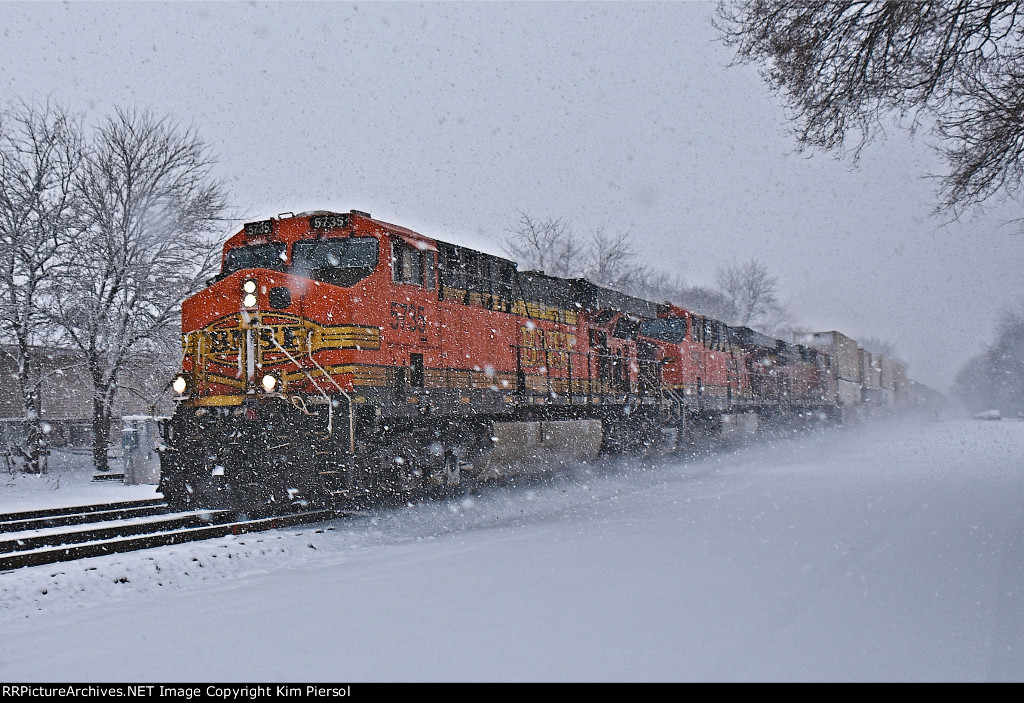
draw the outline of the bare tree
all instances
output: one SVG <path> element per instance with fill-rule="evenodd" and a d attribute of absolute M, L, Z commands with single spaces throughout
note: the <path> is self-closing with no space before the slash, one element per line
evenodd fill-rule
<path fill-rule="evenodd" d="M 653 274 L 650 268 L 637 263 L 638 252 L 632 233 L 609 234 L 605 228 L 598 228 L 587 238 L 581 239 L 574 233 L 570 224 L 563 218 L 539 220 L 520 212 L 520 218 L 516 225 L 507 230 L 510 234 L 501 248 L 524 268 L 543 271 L 551 275 L 562 277 L 585 276 L 595 283 L 631 294 L 643 295 L 646 282 Z"/>
<path fill-rule="evenodd" d="M 720 291 L 697 285 L 688 284 L 684 276 L 677 271 L 672 272 L 644 267 L 640 268 L 644 278 L 637 282 L 636 287 L 628 292 L 652 301 L 669 302 L 698 314 L 720 320 L 731 319 L 734 309 L 733 302 Z"/>
<path fill-rule="evenodd" d="M 995 341 L 987 347 L 982 354 L 972 359 L 960 370 L 954 381 L 951 392 L 961 400 L 967 408 L 975 412 L 997 408 L 1003 416 L 1024 417 L 1024 302 L 1015 308 L 1004 312 L 997 327 Z"/>
<path fill-rule="evenodd" d="M 50 105 L 34 106 L 22 104 L 0 114 L 0 282 L 0 333 L 9 343 L 2 351 L 12 358 L 23 402 L 25 432 L 20 447 L 12 449 L 15 460 L 23 470 L 40 473 L 45 470 L 45 436 L 41 413 L 41 387 L 44 377 L 38 349 L 52 341 L 52 328 L 48 326 L 48 307 L 57 275 L 69 252 L 77 226 L 75 206 L 74 181 L 82 165 L 83 154 L 80 125 L 64 109 Z"/>
<path fill-rule="evenodd" d="M 780 308 L 778 297 L 778 278 L 769 274 L 765 265 L 754 258 L 744 264 L 731 263 L 719 268 L 716 274 L 717 284 L 722 294 L 731 303 L 731 314 L 725 321 L 731 324 L 746 326 L 756 325 L 774 327 L 774 322 L 770 319 Z"/>
<path fill-rule="evenodd" d="M 743 265 L 733 263 L 718 270 L 718 290 L 688 285 L 679 272 L 668 272 L 638 263 L 639 250 L 631 233 L 610 234 L 605 228 L 598 228 L 586 239 L 578 239 L 563 219 L 540 221 L 521 213 L 518 224 L 509 230 L 512 236 L 504 245 L 505 251 L 522 265 L 564 277 L 585 276 L 594 283 L 650 300 L 671 302 L 698 313 L 733 324 L 754 326 L 771 335 L 789 323 L 788 312 L 779 299 L 777 277 L 770 275 L 762 263 L 754 259 Z"/>
<path fill-rule="evenodd" d="M 857 152 L 883 130 L 882 117 L 893 116 L 913 131 L 929 123 L 949 170 L 941 179 L 941 209 L 956 215 L 1000 192 L 1013 195 L 1021 187 L 1024 132 L 1024 8 L 1020 0 L 958 0 L 943 2 L 896 2 L 881 0 L 725 0 L 718 5 L 716 24 L 724 41 L 736 49 L 738 63 L 760 63 L 762 75 L 772 90 L 780 94 L 795 124 L 795 135 L 800 147 Z"/>
<path fill-rule="evenodd" d="M 699 285 L 690 287 L 678 291 L 672 301 L 682 307 L 701 315 L 722 321 L 730 321 L 734 308 L 732 300 L 719 291 Z"/>
<path fill-rule="evenodd" d="M 682 305 L 679 301 L 680 295 L 691 287 L 686 284 L 684 276 L 677 272 L 672 272 L 652 268 L 636 288 L 634 294 L 652 301 L 663 302 L 671 302 Z"/>
<path fill-rule="evenodd" d="M 899 363 L 905 367 L 908 366 L 908 362 L 904 359 L 896 344 L 889 340 L 873 336 L 858 337 L 859 346 L 873 354 L 877 354 Z"/>
<path fill-rule="evenodd" d="M 213 161 L 207 147 L 194 131 L 144 112 L 120 110 L 97 129 L 77 190 L 89 229 L 75 243 L 73 265 L 66 270 L 57 301 L 58 319 L 70 343 L 82 353 L 93 384 L 93 454 L 97 470 L 107 470 L 107 443 L 110 432 L 112 407 L 121 373 L 129 365 L 177 337 L 180 302 L 208 276 L 215 260 L 215 249 L 208 235 L 220 229 L 225 206 L 224 187 L 209 174 Z"/>
<path fill-rule="evenodd" d="M 610 234 L 602 227 L 593 232 L 588 241 L 585 256 L 584 274 L 594 282 L 629 294 L 642 295 L 645 282 L 652 273 L 650 269 L 637 263 L 638 252 L 632 233 L 626 232 L 615 235 Z"/>
<path fill-rule="evenodd" d="M 581 246 L 569 223 L 563 218 L 539 220 L 522 212 L 516 225 L 508 229 L 509 236 L 502 245 L 502 250 L 526 269 L 542 271 L 553 276 L 568 277 L 578 275 L 582 266 L 583 260 Z"/>

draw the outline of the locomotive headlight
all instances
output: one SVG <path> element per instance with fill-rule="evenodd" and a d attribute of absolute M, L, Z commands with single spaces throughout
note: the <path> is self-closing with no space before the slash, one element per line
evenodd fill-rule
<path fill-rule="evenodd" d="M 177 394 L 182 395 L 185 393 L 188 388 L 188 380 L 183 374 L 177 374 L 172 383 L 172 388 Z"/>
<path fill-rule="evenodd" d="M 261 380 L 261 384 L 264 390 L 268 393 L 270 393 L 274 391 L 278 384 L 278 378 L 273 374 L 265 374 Z"/>
<path fill-rule="evenodd" d="M 257 303 L 256 291 L 258 286 L 256 279 L 248 279 L 242 284 L 242 289 L 244 293 L 243 301 L 243 306 L 249 308 L 255 307 Z"/>

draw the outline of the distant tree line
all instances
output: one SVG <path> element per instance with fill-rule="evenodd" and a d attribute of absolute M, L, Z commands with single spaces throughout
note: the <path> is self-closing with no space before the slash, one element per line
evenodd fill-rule
<path fill-rule="evenodd" d="M 997 409 L 1002 416 L 1019 417 L 1024 415 L 1024 303 L 1015 309 L 1005 312 L 997 326 L 995 340 L 979 355 L 969 361 L 955 377 L 951 393 L 974 413 Z"/>
<path fill-rule="evenodd" d="M 0 344 L 13 363 L 24 410 L 25 435 L 19 446 L 5 448 L 7 460 L 22 470 L 41 473 L 45 468 L 45 424 L 42 420 L 40 390 L 45 377 L 34 350 L 52 346 L 75 351 L 92 384 L 93 455 L 97 470 L 106 470 L 113 404 L 124 370 L 138 364 L 168 363 L 168 374 L 178 359 L 180 302 L 209 276 L 217 257 L 210 235 L 221 230 L 226 209 L 225 187 L 211 176 L 212 157 L 207 146 L 192 129 L 144 111 L 119 109 L 88 130 L 81 119 L 62 106 L 17 103 L 0 110 Z"/>

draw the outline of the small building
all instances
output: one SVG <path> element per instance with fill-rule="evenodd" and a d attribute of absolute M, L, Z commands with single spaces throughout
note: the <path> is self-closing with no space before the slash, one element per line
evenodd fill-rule
<path fill-rule="evenodd" d="M 73 350 L 41 346 L 32 348 L 31 361 L 42 377 L 41 391 L 41 418 L 46 427 L 49 443 L 53 446 L 87 446 L 91 444 L 93 387 L 89 373 L 80 354 Z M 115 400 L 110 441 L 119 442 L 122 415 L 168 415 L 174 409 L 168 385 L 171 374 L 163 365 L 150 364 L 126 369 L 122 374 L 120 388 Z M 0 345 L 0 444 L 14 444 L 23 436 L 25 412 L 22 394 L 17 375 L 17 348 L 10 345 Z"/>

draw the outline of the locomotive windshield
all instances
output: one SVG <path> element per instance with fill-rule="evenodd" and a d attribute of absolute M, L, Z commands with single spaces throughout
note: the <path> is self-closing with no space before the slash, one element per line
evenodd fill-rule
<path fill-rule="evenodd" d="M 682 318 L 660 318 L 656 319 L 649 319 L 643 320 L 640 333 L 643 336 L 654 339 L 671 343 L 680 343 L 685 341 L 687 328 L 686 320 Z"/>
<path fill-rule="evenodd" d="M 376 268 L 378 261 L 378 240 L 370 237 L 354 237 L 350 238 L 297 242 L 293 245 L 291 272 L 296 275 L 311 278 L 338 286 L 350 286 L 368 276 Z"/>
<path fill-rule="evenodd" d="M 240 270 L 258 268 L 281 270 L 285 269 L 285 262 L 286 256 L 284 243 L 263 243 L 236 248 L 228 250 L 225 260 L 223 274 L 226 275 Z"/>
<path fill-rule="evenodd" d="M 625 315 L 619 319 L 613 331 L 613 336 L 620 339 L 635 340 L 641 325 L 641 320 Z"/>

